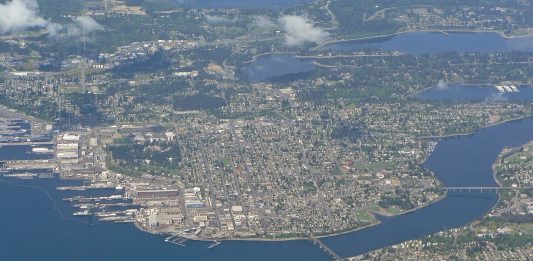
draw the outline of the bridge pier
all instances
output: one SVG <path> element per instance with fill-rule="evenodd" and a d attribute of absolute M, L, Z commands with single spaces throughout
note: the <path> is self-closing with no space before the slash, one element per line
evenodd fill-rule
<path fill-rule="evenodd" d="M 318 239 L 311 234 L 310 233 L 306 233 L 306 235 L 310 241 L 312 241 L 314 245 L 316 245 L 318 244 L 320 249 L 322 249 L 328 254 L 334 258 L 334 260 L 341 260 L 343 259 L 332 250 Z"/>

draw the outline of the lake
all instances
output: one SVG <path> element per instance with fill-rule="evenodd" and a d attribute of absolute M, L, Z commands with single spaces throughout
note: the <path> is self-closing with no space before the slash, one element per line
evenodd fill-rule
<path fill-rule="evenodd" d="M 533 36 L 514 38 L 506 38 L 498 33 L 472 33 L 452 32 L 448 33 L 436 32 L 409 32 L 391 36 L 378 37 L 340 42 L 333 43 L 320 47 L 323 49 L 328 49 L 346 51 L 355 51 L 369 49 L 388 51 L 398 51 L 404 54 L 418 55 L 425 54 L 434 54 L 450 52 L 466 53 L 473 52 L 498 52 L 521 51 L 533 51 Z"/>
<path fill-rule="evenodd" d="M 106 224 L 69 216 L 73 207 L 61 200 L 64 195 L 54 189 L 66 182 L 54 179 L 16 180 L 0 178 L 0 207 L 2 211 L 0 218 L 0 260 L 59 260 L 257 260 L 330 260 L 329 256 L 306 240 L 282 242 L 228 241 L 213 249 L 207 249 L 211 242 L 186 242 L 187 247 L 180 247 L 163 241 L 161 236 L 144 233 L 130 224 Z M 451 193 L 444 199 L 427 207 L 406 214 L 393 217 L 379 217 L 381 224 L 351 233 L 326 238 L 322 241 L 343 257 L 353 256 L 408 240 L 415 239 L 449 228 L 460 227 L 484 216 L 494 205 L 498 198 L 496 193 L 459 192 Z M 443 139 L 424 164 L 447 186 L 494 186 L 495 182 L 492 176 L 491 165 L 504 147 L 521 145 L 533 139 L 533 117 L 483 129 L 472 135 Z M 343 48 L 387 48 L 413 54 L 448 52 L 531 50 L 530 37 L 509 40 L 492 33 L 470 34 L 408 33 L 380 41 L 345 43 Z M 251 81 L 263 81 L 312 72 L 315 66 L 310 62 L 298 60 L 290 55 L 273 55 L 261 57 L 244 69 Z M 448 97 L 453 100 L 463 95 L 463 88 L 473 88 L 466 90 L 472 98 L 484 99 L 494 91 L 488 86 L 471 87 L 450 85 L 448 90 L 430 90 L 420 94 L 429 97 Z M 36 156 L 28 153 L 31 147 L 2 147 L 0 151 L 0 159 L 25 159 Z M 520 95 L 528 94 L 531 88 L 520 86 Z"/>
<path fill-rule="evenodd" d="M 389 51 L 398 51 L 404 54 L 417 55 L 427 54 L 432 55 L 449 52 L 457 52 L 461 53 L 476 52 L 499 52 L 522 51 L 533 51 L 533 36 L 508 39 L 497 33 L 461 33 L 455 32 L 451 33 L 429 32 L 412 32 L 389 36 L 333 43 L 321 47 L 321 49 L 329 49 L 343 51 L 354 51 L 370 49 Z M 252 82 L 267 82 L 278 79 L 283 79 L 289 81 L 305 78 L 306 74 L 318 68 L 311 59 L 297 59 L 294 54 L 276 54 L 262 56 L 258 58 L 252 63 L 245 67 L 244 71 L 248 78 Z"/>
<path fill-rule="evenodd" d="M 222 0 L 174 0 L 179 6 L 183 6 L 191 8 L 206 9 L 225 9 L 229 8 L 242 9 L 280 9 L 280 8 L 293 6 L 299 4 L 311 3 L 314 0 Z"/>
<path fill-rule="evenodd" d="M 265 55 L 258 57 L 250 64 L 244 67 L 244 72 L 249 80 L 254 83 L 258 82 L 273 81 L 288 81 L 297 79 L 304 74 L 309 73 L 316 69 L 316 67 L 312 61 L 295 58 L 293 54 L 274 54 L 272 55 Z"/>
<path fill-rule="evenodd" d="M 439 85 L 422 91 L 412 96 L 413 98 L 430 101 L 470 102 L 500 102 L 515 101 L 524 102 L 533 100 L 533 86 L 529 85 L 516 86 L 518 92 L 500 91 L 493 85 L 467 85 L 460 83 L 449 83 L 447 84 L 439 84 Z"/>

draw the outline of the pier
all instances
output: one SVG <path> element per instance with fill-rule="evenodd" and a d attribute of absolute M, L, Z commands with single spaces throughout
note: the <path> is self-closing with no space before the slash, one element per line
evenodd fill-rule
<path fill-rule="evenodd" d="M 0 147 L 7 146 L 21 146 L 40 145 L 54 145 L 54 142 L 52 141 L 23 141 L 19 142 L 8 142 L 0 143 Z"/>
<path fill-rule="evenodd" d="M 184 244 L 188 239 L 180 237 L 180 236 L 176 234 L 177 235 L 172 235 L 166 238 L 165 237 L 165 242 L 169 242 L 180 246 L 185 247 L 186 245 Z"/>
<path fill-rule="evenodd" d="M 319 239 L 315 237 L 310 233 L 305 233 L 308 239 L 316 245 L 316 244 L 328 254 L 334 258 L 334 260 L 343 260 L 343 259 L 327 246 Z"/>
<path fill-rule="evenodd" d="M 116 189 L 116 186 L 101 184 L 91 184 L 93 185 L 75 186 L 61 186 L 56 188 L 56 190 L 61 191 L 82 191 L 89 190 L 108 189 Z"/>
<path fill-rule="evenodd" d="M 23 170 L 44 169 L 55 169 L 56 167 L 54 160 L 50 159 L 48 160 L 16 160 L 4 161 L 4 169 L 9 170 Z"/>

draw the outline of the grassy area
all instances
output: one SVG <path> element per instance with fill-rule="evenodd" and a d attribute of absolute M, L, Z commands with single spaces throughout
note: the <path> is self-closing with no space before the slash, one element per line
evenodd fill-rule
<path fill-rule="evenodd" d="M 373 222 L 377 221 L 375 217 L 370 213 L 368 209 L 362 209 L 360 210 L 356 210 L 357 221 L 358 220 L 362 222 Z M 379 211 L 377 207 L 375 210 L 375 211 Z"/>
<path fill-rule="evenodd" d="M 160 143 L 137 143 L 128 138 L 114 139 L 114 144 L 107 146 L 108 155 L 106 160 L 108 167 L 112 170 L 125 175 L 134 176 L 139 176 L 143 174 L 160 175 L 172 177 L 180 177 L 179 164 L 181 157 L 178 143 L 158 142 Z"/>

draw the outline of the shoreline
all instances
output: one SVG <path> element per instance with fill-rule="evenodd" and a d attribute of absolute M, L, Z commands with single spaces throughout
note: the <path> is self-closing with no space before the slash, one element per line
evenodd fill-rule
<path fill-rule="evenodd" d="M 500 154 L 496 158 L 493 163 L 491 167 L 492 171 L 492 176 L 498 187 L 502 187 L 502 183 L 498 179 L 496 175 L 496 166 L 498 161 L 502 159 L 505 153 L 505 149 L 500 152 Z M 498 196 L 498 199 L 495 204 L 486 214 L 479 218 L 479 220 L 484 219 L 488 217 L 490 217 L 491 213 L 495 208 L 501 200 L 502 198 L 501 192 L 497 191 L 499 192 L 496 192 Z M 522 148 L 527 145 L 533 144 L 533 140 L 523 144 L 515 147 L 509 148 L 511 150 L 518 149 Z M 351 260 L 359 255 L 355 256 L 351 256 L 346 258 L 346 259 Z M 513 120 L 508 120 L 501 123 L 496 124 L 492 125 L 492 126 L 505 123 L 506 122 L 512 121 Z M 523 118 L 516 119 L 514 120 L 519 120 L 527 117 L 521 117 Z M 399 244 L 395 244 L 387 247 L 390 247 L 388 248 Z M 512 153 L 508 155 L 512 155 L 516 153 L 517 152 Z M 431 235 L 429 235 L 421 237 L 422 238 L 426 237 Z M 530 117 L 532 116 L 527 116 Z M 477 221 L 472 221 L 475 222 Z M 380 248 L 383 249 L 385 248 Z"/>
<path fill-rule="evenodd" d="M 524 148 L 526 146 L 531 145 L 533 144 L 533 140 L 530 141 L 517 147 L 512 147 L 507 149 L 508 151 L 509 149 L 510 153 L 507 153 L 506 149 L 503 150 L 500 153 L 492 165 L 491 170 L 492 168 L 492 176 L 498 187 L 502 187 L 503 186 L 502 182 L 498 179 L 496 172 L 496 167 L 499 163 L 498 162 L 503 159 L 505 158 L 513 155 L 520 152 L 520 150 Z M 502 197 L 500 192 L 498 192 L 498 203 L 500 202 L 501 198 Z M 498 205 L 496 204 L 493 208 L 492 210 Z"/>
<path fill-rule="evenodd" d="M 503 157 L 505 153 L 505 149 L 500 152 L 500 153 L 494 161 L 491 167 L 492 171 L 491 175 L 498 187 L 502 187 L 502 183 L 498 179 L 496 173 L 496 166 L 498 161 Z M 486 214 L 478 219 L 484 219 L 491 216 L 490 214 L 495 208 L 502 199 L 501 193 L 497 191 L 498 199 L 496 203 Z M 484 127 L 479 130 L 493 126 L 516 120 L 519 120 L 533 116 L 525 116 L 527 117 L 516 118 L 518 119 L 507 120 L 500 123 L 494 124 Z M 533 144 L 533 140 L 526 143 L 516 147 L 510 148 L 508 149 L 513 150 L 521 148 L 529 144 Z M 352 256 L 346 258 L 347 260 L 351 260 L 355 258 L 360 255 Z M 401 243 L 396 244 L 386 247 L 380 249 L 390 248 Z M 440 201 L 446 197 L 446 195 L 443 197 L 438 199 L 436 202 Z M 434 234 L 432 234 L 420 237 L 421 238 L 428 237 Z M 415 210 L 411 210 L 406 212 L 407 213 Z M 509 155 L 515 154 L 514 152 Z M 464 136 L 463 134 L 459 136 Z M 373 250 L 375 251 L 379 249 Z M 475 222 L 477 221 L 472 221 Z M 412 239 L 415 240 L 417 239 Z"/>
<path fill-rule="evenodd" d="M 396 214 L 392 214 L 384 212 L 372 211 L 371 212 L 378 215 L 386 217 L 393 217 L 406 214 L 422 209 L 438 202 L 442 200 L 447 197 L 447 193 L 445 191 L 445 193 L 441 195 L 434 200 L 428 203 L 409 210 L 405 210 L 400 212 Z"/>
<path fill-rule="evenodd" d="M 418 137 L 418 139 L 426 140 L 429 139 L 443 139 L 457 137 L 461 137 L 471 135 L 476 133 L 480 130 L 491 127 L 506 123 L 508 122 L 517 121 L 533 117 L 533 114 L 528 114 L 530 115 L 527 115 L 516 118 L 509 119 L 502 121 L 494 123 L 491 123 L 487 125 L 483 126 L 476 130 L 470 132 L 464 133 L 458 133 L 445 135 L 433 136 L 426 136 Z"/>
<path fill-rule="evenodd" d="M 203 238 L 193 238 L 183 237 L 192 241 L 208 242 L 219 241 L 221 242 L 226 241 L 244 241 L 267 242 L 285 242 L 290 241 L 309 240 L 305 237 L 295 237 L 274 239 L 253 237 L 247 238 L 215 238 L 211 239 Z M 446 198 L 448 193 L 444 193 L 434 200 L 428 203 L 409 210 L 402 211 L 398 213 L 394 214 L 378 211 L 371 210 L 367 212 L 371 213 L 373 216 L 394 217 L 410 213 L 422 209 L 438 202 Z M 381 221 L 377 220 L 377 221 L 365 226 L 340 232 L 331 232 L 333 233 L 317 236 L 315 237 L 319 239 L 343 235 L 351 233 L 381 224 Z M 498 157 L 495 160 L 492 166 L 493 171 L 491 175 L 498 186 L 502 186 L 501 182 L 497 179 L 495 169 L 496 162 L 501 158 L 505 151 L 502 151 Z M 532 116 L 522 117 L 523 118 L 512 119 L 485 127 L 482 128 L 490 127 L 496 125 L 529 117 Z M 144 229 L 140 227 L 135 222 L 135 226 L 142 231 L 154 234 L 160 235 L 164 232 L 159 233 L 155 233 Z M 533 140 L 529 142 L 512 149 L 521 148 L 528 144 L 532 144 Z M 501 199 L 501 195 L 498 192 L 498 203 Z M 486 218 L 490 213 L 490 211 L 486 214 L 481 218 Z M 347 259 L 354 258 L 352 257 L 347 257 Z M 496 204 L 491 210 L 495 208 Z"/>
<path fill-rule="evenodd" d="M 237 237 L 231 238 L 214 238 L 210 239 L 206 238 L 196 238 L 182 237 L 189 240 L 194 241 L 206 242 L 219 241 L 244 241 L 267 242 L 285 242 L 290 241 L 309 240 L 305 237 L 294 237 L 274 239 L 257 237 L 241 238 Z M 398 213 L 394 214 L 376 211 L 369 210 L 368 212 L 372 215 L 377 219 L 376 216 L 390 217 L 389 218 L 406 214 L 425 208 L 442 200 L 447 197 L 447 193 L 445 193 L 434 200 L 423 205 L 418 206 L 412 209 L 402 211 Z M 351 229 L 344 231 L 334 232 L 322 235 L 315 236 L 315 238 L 319 239 L 338 236 L 355 232 L 378 225 L 382 223 L 382 222 L 378 220 L 362 227 Z M 142 231 L 152 234 L 160 235 L 165 232 L 154 232 L 141 228 L 135 221 L 135 226 Z"/>
<path fill-rule="evenodd" d="M 295 237 L 274 239 L 253 237 L 247 238 L 240 238 L 236 237 L 234 238 L 215 238 L 211 239 L 203 238 L 187 238 L 188 240 L 195 241 L 202 241 L 206 242 L 213 241 L 246 241 L 269 242 L 280 242 L 289 241 L 308 240 L 304 237 Z M 393 217 L 402 215 L 406 214 L 422 209 L 440 201 L 447 197 L 447 193 L 445 193 L 427 204 L 422 205 L 412 209 L 403 211 L 399 213 L 395 214 L 389 214 L 381 212 L 375 211 L 368 211 L 373 215 L 378 215 L 386 217 Z M 459 134 L 452 134 L 444 136 L 440 136 L 439 140 L 440 139 L 458 137 L 474 134 L 478 132 L 483 129 L 513 121 L 516 121 L 528 118 L 533 117 L 533 115 L 530 115 L 512 119 L 510 119 L 496 123 L 487 125 L 478 129 L 478 130 L 472 132 Z M 381 224 L 381 221 L 377 221 L 365 226 L 357 228 L 339 232 L 333 232 L 325 235 L 315 236 L 319 239 L 337 236 L 345 234 L 351 233 Z M 140 230 L 147 232 L 151 234 L 162 234 L 162 233 L 147 231 L 139 227 Z M 500 185 L 495 177 L 495 173 L 493 170 L 492 175 L 500 187 Z M 420 137 L 426 139 L 428 137 Z M 138 226 L 135 222 L 135 226 L 138 227 Z"/>
<path fill-rule="evenodd" d="M 470 131 L 472 132 L 462 133 L 457 133 L 445 135 L 431 136 L 424 136 L 417 138 L 420 139 L 425 140 L 430 139 L 428 140 L 437 139 L 443 139 L 457 137 L 461 137 L 471 135 L 476 133 L 476 131 Z M 482 129 L 486 127 L 483 127 L 479 129 Z M 485 126 L 488 127 L 490 126 Z"/>
<path fill-rule="evenodd" d="M 288 52 L 290 51 L 285 52 L 271 51 L 273 52 L 268 52 L 259 54 L 252 56 L 252 58 L 251 60 L 242 62 L 243 65 L 247 65 L 254 62 L 258 59 L 264 56 L 274 55 L 295 54 L 297 55 L 297 52 Z"/>
<path fill-rule="evenodd" d="M 357 41 L 369 40 L 390 37 L 399 36 L 404 34 L 413 33 L 440 33 L 444 34 L 453 33 L 493 33 L 498 34 L 502 37 L 506 39 L 516 39 L 529 37 L 533 36 L 533 33 L 529 34 L 521 35 L 506 35 L 503 31 L 499 30 L 494 30 L 484 29 L 480 30 L 472 29 L 441 29 L 443 30 L 435 29 L 417 29 L 411 30 L 400 31 L 393 33 L 362 37 L 357 38 L 339 39 L 324 42 L 319 44 L 310 50 L 317 50 L 325 46 L 330 45 L 348 42 Z"/>
<path fill-rule="evenodd" d="M 188 238 L 186 239 L 197 241 L 213 241 L 217 240 L 224 241 L 246 241 L 269 242 L 280 242 L 287 241 L 304 240 L 308 239 L 304 237 L 296 237 L 275 239 L 263 238 L 257 238 L 251 237 L 249 238 L 222 238 L 218 239 L 216 238 L 210 239 L 194 238 Z M 429 206 L 442 200 L 447 197 L 447 193 L 444 194 L 426 204 L 417 207 L 409 210 L 403 211 L 399 213 L 386 215 L 386 213 L 374 211 L 368 211 L 371 213 L 381 215 L 381 216 L 392 217 L 398 216 L 410 213 Z M 516 121 L 532 117 L 532 115 L 527 115 L 521 117 L 510 119 L 495 123 L 484 126 L 472 132 L 459 134 L 452 134 L 444 136 L 440 136 L 440 138 L 448 138 L 458 136 L 463 136 L 468 135 L 479 132 L 482 129 L 502 124 L 513 121 Z M 315 237 L 320 239 L 325 238 L 332 237 L 355 232 L 361 230 L 381 224 L 379 220 L 377 221 L 365 226 L 338 232 L 334 232 L 322 235 Z M 140 230 L 151 234 L 155 234 L 160 235 L 165 232 L 154 232 L 143 228 L 136 223 L 138 222 L 134 222 L 135 227 Z M 492 175 L 494 176 L 495 172 L 493 171 Z M 495 178 L 496 182 L 499 181 Z"/>
<path fill-rule="evenodd" d="M 494 86 L 498 84 L 486 83 L 467 83 L 458 81 L 454 81 L 452 82 L 445 82 L 445 84 L 455 84 L 467 86 L 479 86 L 483 88 L 489 88 Z M 439 84 L 428 87 L 426 87 L 417 91 L 413 93 L 402 96 L 405 98 L 411 98 L 414 96 L 421 94 L 421 93 L 438 87 L 438 85 Z M 519 83 L 515 84 L 519 86 L 522 85 L 532 85 L 533 83 L 529 82 L 530 83 L 523 83 L 517 84 Z"/>

